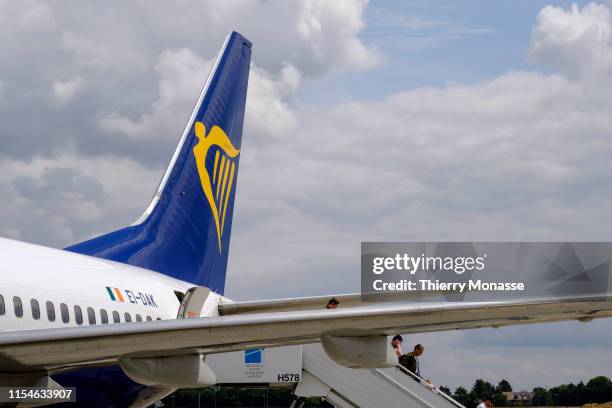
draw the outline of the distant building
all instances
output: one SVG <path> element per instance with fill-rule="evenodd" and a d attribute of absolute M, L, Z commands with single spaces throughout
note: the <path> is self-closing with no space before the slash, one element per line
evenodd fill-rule
<path fill-rule="evenodd" d="M 532 404 L 531 403 L 534 394 L 532 392 L 524 391 L 520 391 L 518 392 L 505 392 L 501 393 L 507 398 L 508 402 L 520 402 L 526 405 Z"/>

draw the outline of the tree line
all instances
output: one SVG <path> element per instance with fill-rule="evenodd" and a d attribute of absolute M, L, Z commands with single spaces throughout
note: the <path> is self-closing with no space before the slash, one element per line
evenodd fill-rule
<path fill-rule="evenodd" d="M 612 380 L 605 376 L 598 376 L 591 379 L 585 385 L 582 381 L 577 384 L 569 383 L 550 388 L 536 387 L 532 390 L 533 396 L 529 404 L 533 406 L 579 406 L 589 403 L 602 403 L 612 401 Z M 453 393 L 446 387 L 440 387 L 440 389 L 468 408 L 474 407 L 481 401 L 488 399 L 492 401 L 495 406 L 518 406 L 525 405 L 525 401 L 508 401 L 503 392 L 513 391 L 511 384 L 503 378 L 496 387 L 482 379 L 477 379 L 469 393 L 465 387 L 458 387 Z"/>

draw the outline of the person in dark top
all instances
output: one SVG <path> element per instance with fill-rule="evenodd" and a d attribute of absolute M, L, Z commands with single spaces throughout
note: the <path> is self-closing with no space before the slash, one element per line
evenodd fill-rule
<path fill-rule="evenodd" d="M 425 348 L 420 344 L 414 346 L 413 351 L 405 355 L 404 362 L 403 366 L 405 367 L 414 374 L 422 378 L 420 371 L 419 358 L 422 354 Z"/>
<path fill-rule="evenodd" d="M 339 303 L 339 301 L 334 297 L 332 297 L 328 302 L 326 306 L 326 309 L 335 309 L 338 307 Z"/>
<path fill-rule="evenodd" d="M 421 356 L 425 348 L 420 344 L 415 345 L 413 351 L 407 354 L 403 354 L 402 345 L 403 339 L 400 334 L 393 337 L 391 344 L 398 358 L 398 363 L 405 368 L 420 378 L 422 378 L 421 376 L 418 357 Z"/>

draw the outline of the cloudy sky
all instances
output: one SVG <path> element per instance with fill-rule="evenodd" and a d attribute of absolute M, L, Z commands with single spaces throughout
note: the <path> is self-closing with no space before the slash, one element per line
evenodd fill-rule
<path fill-rule="evenodd" d="M 612 241 L 612 3 L 530 1 L 338 1 L 146 2 L 0 2 L 0 235 L 60 248 L 133 222 L 145 208 L 167 164 L 216 53 L 228 31 L 235 28 L 253 41 L 254 49 L 226 294 L 237 299 L 314 295 L 358 291 L 360 241 L 524 241 Z M 518 388 L 589 379 L 595 375 L 612 375 L 612 320 L 582 324 L 577 323 L 413 336 L 409 340 L 427 345 L 422 370 L 436 382 L 452 386 L 471 384 L 479 376 L 496 382 L 503 376 Z"/>

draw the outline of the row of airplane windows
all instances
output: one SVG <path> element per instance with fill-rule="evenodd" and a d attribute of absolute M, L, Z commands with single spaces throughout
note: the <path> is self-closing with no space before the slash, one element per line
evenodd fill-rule
<path fill-rule="evenodd" d="M 15 317 L 22 318 L 24 314 L 24 310 L 21 298 L 17 296 L 13 296 L 13 306 Z M 50 322 L 54 322 L 56 319 L 55 304 L 49 300 L 45 302 L 47 318 Z M 33 319 L 39 320 L 41 316 L 39 301 L 33 298 L 30 301 L 31 310 Z M 68 306 L 64 303 L 60 303 L 60 315 L 63 323 L 70 323 L 70 315 Z M 82 309 L 79 305 L 74 305 L 74 318 L 77 325 L 82 325 L 84 321 Z M 86 307 L 87 316 L 87 320 L 90 325 L 94 325 L 97 323 L 95 310 L 91 307 Z M 102 324 L 109 324 L 109 313 L 104 309 L 99 309 L 100 319 Z M 0 294 L 0 316 L 5 315 L 6 311 L 4 297 Z M 112 323 L 121 323 L 120 313 L 117 311 L 112 311 Z M 130 313 L 124 312 L 124 322 L 132 322 L 132 317 Z M 136 314 L 134 320 L 138 322 L 143 321 L 142 315 Z M 148 321 L 153 321 L 152 317 L 148 315 L 144 318 Z M 158 316 L 155 320 L 162 320 Z"/>

